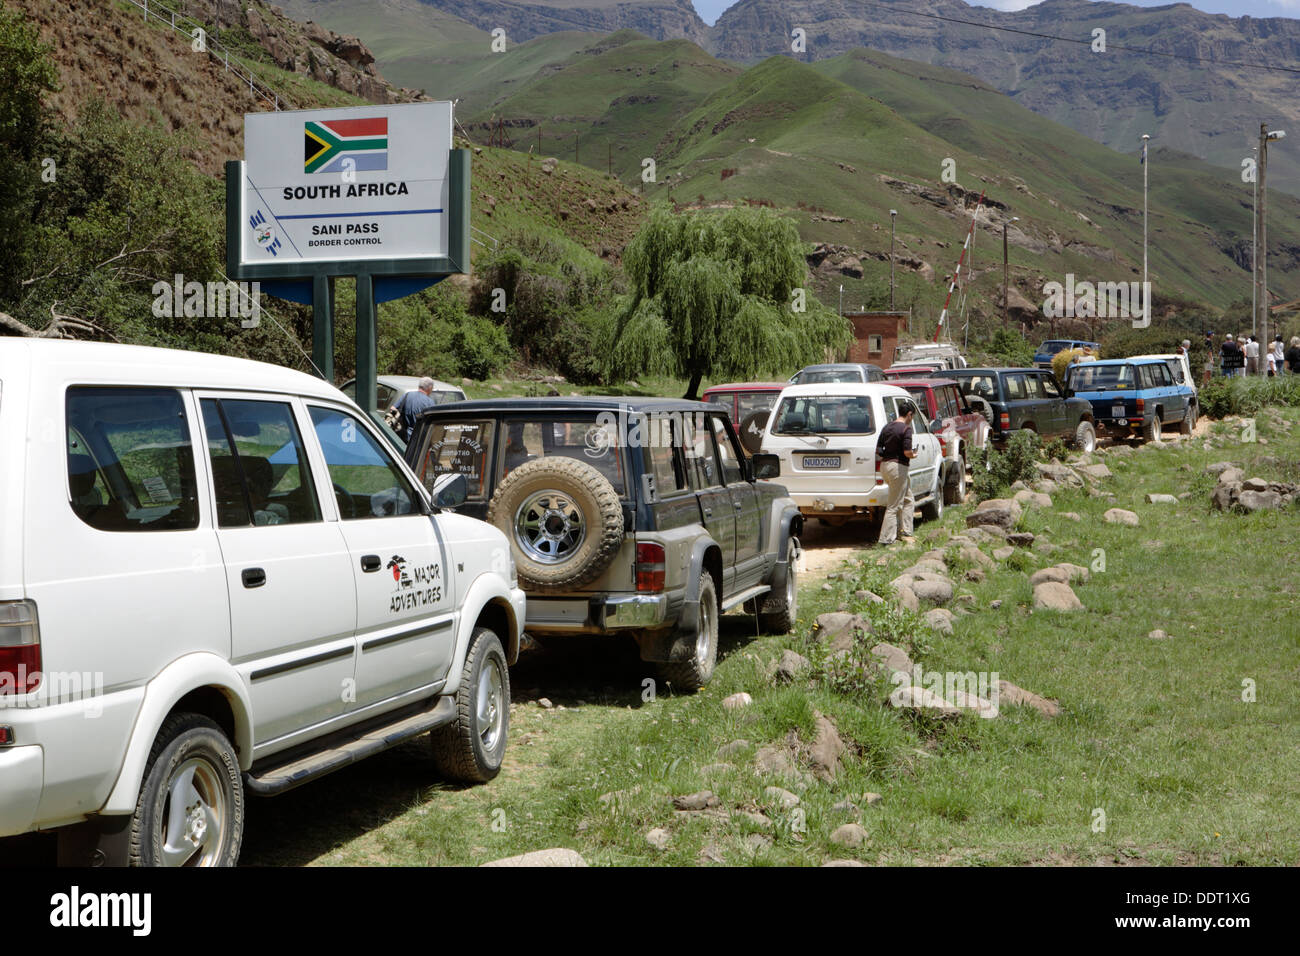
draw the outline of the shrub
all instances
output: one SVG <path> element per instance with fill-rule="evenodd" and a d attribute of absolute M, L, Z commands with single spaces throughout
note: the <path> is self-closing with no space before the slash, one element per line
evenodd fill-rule
<path fill-rule="evenodd" d="M 1000 452 L 990 446 L 975 450 L 971 457 L 973 488 L 977 502 L 1006 495 L 1010 485 L 1017 481 L 1031 481 L 1037 478 L 1036 464 L 1041 440 L 1036 432 L 1026 429 L 1013 431 L 1005 451 Z"/>
<path fill-rule="evenodd" d="M 487 379 L 497 369 L 508 363 L 514 355 L 504 329 L 485 319 L 475 316 L 467 316 L 462 324 L 451 333 L 450 351 L 457 371 L 460 375 L 479 380 Z"/>
<path fill-rule="evenodd" d="M 987 349 L 995 364 L 1012 367 L 1029 367 L 1033 364 L 1034 349 L 1021 334 L 1004 329 L 997 329 Z"/>
<path fill-rule="evenodd" d="M 1064 382 L 1066 371 L 1070 364 L 1078 360 L 1082 361 L 1100 358 L 1100 354 L 1096 350 L 1088 351 L 1081 349 L 1068 349 L 1057 353 L 1052 360 L 1052 371 L 1058 382 Z"/>
<path fill-rule="evenodd" d="M 1214 418 L 1222 418 L 1231 415 L 1250 415 L 1267 406 L 1300 406 L 1300 375 L 1285 374 L 1271 379 L 1254 377 L 1216 378 L 1198 391 L 1201 414 Z"/>

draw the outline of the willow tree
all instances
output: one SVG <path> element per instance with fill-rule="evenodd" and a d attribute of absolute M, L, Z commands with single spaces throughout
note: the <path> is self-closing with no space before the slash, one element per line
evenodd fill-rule
<path fill-rule="evenodd" d="M 824 359 L 826 348 L 843 348 L 851 338 L 849 322 L 819 303 L 804 285 L 807 274 L 803 245 L 793 223 L 767 211 L 744 208 L 724 212 L 678 215 L 659 207 L 628 245 L 622 258 L 633 292 L 619 319 L 609 360 L 611 374 L 620 377 L 648 374 L 670 375 L 690 380 L 685 397 L 696 398 L 703 378 L 751 379 L 764 374 L 776 374 Z"/>

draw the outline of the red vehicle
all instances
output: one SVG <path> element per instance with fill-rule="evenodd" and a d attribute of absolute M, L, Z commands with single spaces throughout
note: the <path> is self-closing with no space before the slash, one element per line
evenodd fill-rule
<path fill-rule="evenodd" d="M 931 422 L 938 420 L 942 423 L 942 429 L 932 429 L 939 439 L 944 457 L 952 461 L 961 460 L 962 490 L 964 495 L 965 469 L 969 462 L 969 452 L 974 449 L 988 447 L 990 432 L 989 422 L 981 412 L 972 407 L 961 393 L 955 380 L 941 378 L 897 378 L 890 383 L 908 391 Z"/>
<path fill-rule="evenodd" d="M 775 404 L 780 392 L 789 383 L 773 382 L 749 382 L 747 383 L 731 383 L 712 386 L 703 393 L 702 400 L 720 405 L 726 409 L 735 427 L 739 428 L 741 423 L 747 416 L 756 411 L 770 411 Z"/>
<path fill-rule="evenodd" d="M 943 366 L 938 363 L 925 363 L 893 366 L 885 371 L 885 376 L 892 382 L 898 379 L 919 379 L 927 377 L 943 370 Z"/>

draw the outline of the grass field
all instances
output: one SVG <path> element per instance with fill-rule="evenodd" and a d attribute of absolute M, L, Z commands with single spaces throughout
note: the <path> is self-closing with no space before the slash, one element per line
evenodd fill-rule
<path fill-rule="evenodd" d="M 1263 414 L 1258 432 L 1269 444 L 1240 444 L 1224 425 L 1212 451 L 1197 442 L 1100 456 L 1115 473 L 1098 486 L 1114 499 L 1059 490 L 1052 509 L 1028 511 L 1021 525 L 1060 548 L 1050 556 L 1000 561 L 983 582 L 958 586 L 974 598 L 973 612 L 956 616 L 950 637 L 929 632 L 915 617 L 870 608 L 852 596 L 860 586 L 884 593 L 892 576 L 962 527 L 971 505 L 949 509 L 940 524 L 918 523 L 918 544 L 902 551 L 863 548 L 832 581 L 807 575 L 802 586 L 799 628 L 792 635 L 756 637 L 749 617 L 724 616 L 722 659 L 713 683 L 697 696 L 675 696 L 662 683 L 648 700 L 648 669 L 627 646 L 588 643 L 564 653 L 527 653 L 512 673 L 515 698 L 506 768 L 490 785 L 465 790 L 438 784 L 425 746 L 413 743 L 284 797 L 249 806 L 245 864 L 472 864 L 540 848 L 571 847 L 593 864 L 690 865 L 702 863 L 812 865 L 839 858 L 879 864 L 1294 864 L 1300 861 L 1300 796 L 1294 788 L 1297 717 L 1293 705 L 1300 634 L 1292 597 L 1300 585 L 1296 511 L 1235 517 L 1209 510 L 1207 462 L 1236 460 L 1250 473 L 1295 481 L 1285 462 L 1300 459 L 1300 429 L 1286 431 Z M 1051 720 L 1028 708 L 1004 706 L 996 719 L 912 717 L 886 706 L 880 681 L 819 680 L 774 687 L 765 669 L 786 647 L 819 661 L 806 636 L 817 613 L 841 606 L 863 612 L 928 670 L 987 671 L 1060 703 L 1061 714 Z M 835 780 L 757 775 L 753 765 L 759 747 L 813 739 L 815 711 L 833 719 L 847 747 Z M 1069 613 L 1033 611 L 1027 571 L 1059 561 L 1093 567 L 1091 579 L 1074 587 L 1086 610 Z M 671 797 L 711 789 L 720 806 L 704 812 L 675 812 Z M 855 849 L 831 844 L 830 833 L 846 822 L 860 822 L 868 839 Z M 1106 524 L 1100 514 L 1112 506 L 1139 513 L 1138 529 Z M 798 808 L 782 809 L 764 790 L 775 784 L 798 794 Z M 1145 505 L 1145 493 L 1192 491 L 1177 505 Z M 752 707 L 726 711 L 722 699 L 743 689 L 754 697 Z M 670 834 L 662 851 L 645 838 L 654 827 Z M 1169 633 L 1167 641 L 1147 638 L 1156 627 Z M 868 791 L 883 797 L 874 807 L 861 798 Z M 727 757 L 718 749 L 741 739 Z"/>

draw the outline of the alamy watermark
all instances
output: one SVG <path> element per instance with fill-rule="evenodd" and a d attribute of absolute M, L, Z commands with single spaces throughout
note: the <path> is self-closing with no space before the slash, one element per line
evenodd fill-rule
<path fill-rule="evenodd" d="M 185 281 L 183 274 L 176 274 L 172 282 L 160 280 L 153 285 L 151 292 L 155 297 L 152 307 L 154 318 L 175 318 L 180 317 L 217 319 L 238 316 L 242 328 L 256 328 L 260 323 L 260 282 Z"/>
<path fill-rule="evenodd" d="M 982 718 L 995 718 L 999 714 L 1000 681 L 998 672 L 927 671 L 918 663 L 911 673 L 896 671 L 890 676 L 895 688 L 889 698 L 894 707 L 910 704 L 940 708 L 950 705 L 973 710 Z M 929 694 L 917 695 L 916 690 L 924 690 Z"/>
<path fill-rule="evenodd" d="M 1049 319 L 1067 318 L 1096 319 L 1118 318 L 1130 319 L 1134 328 L 1147 328 L 1150 324 L 1151 286 L 1150 281 L 1112 282 L 1077 282 L 1074 273 L 1068 273 L 1064 283 L 1053 281 L 1045 283 L 1043 290 L 1045 297 L 1042 307 L 1045 317 Z"/>
<path fill-rule="evenodd" d="M 83 716 L 88 719 L 97 718 L 103 714 L 104 672 L 28 671 L 25 664 L 20 664 L 15 671 L 0 671 L 0 698 L 4 699 L 6 708 L 33 708 L 80 702 L 83 706 Z"/>

